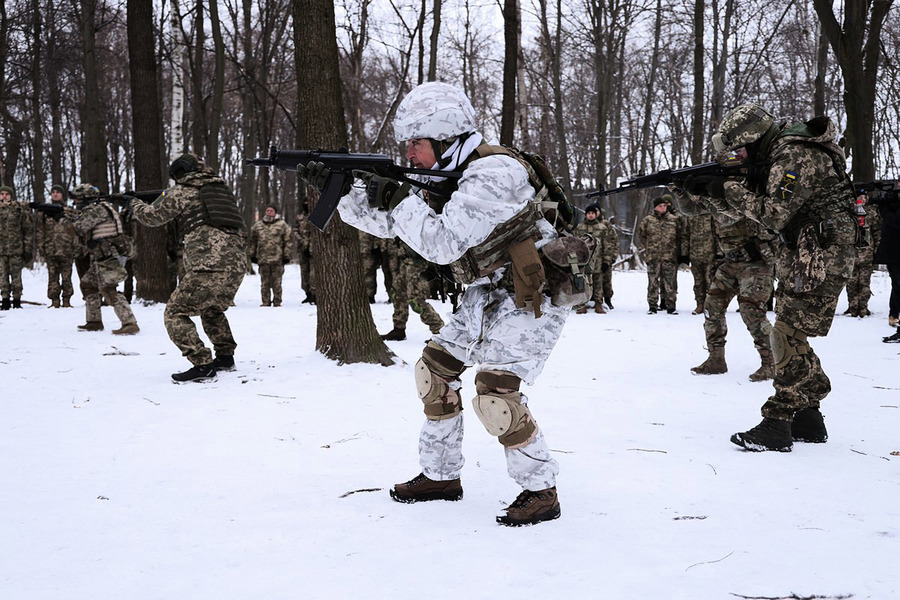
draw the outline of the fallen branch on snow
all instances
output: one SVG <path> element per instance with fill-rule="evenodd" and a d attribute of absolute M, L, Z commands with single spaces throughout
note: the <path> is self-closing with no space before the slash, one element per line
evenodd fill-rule
<path fill-rule="evenodd" d="M 364 492 L 377 492 L 382 490 L 384 488 L 365 488 L 361 489 L 349 491 L 339 496 L 339 498 L 345 498 L 353 494 Z"/>
<path fill-rule="evenodd" d="M 766 596 L 748 596 L 732 593 L 731 595 L 747 600 L 845 600 L 854 597 L 853 594 L 832 596 L 833 595 L 820 595 L 800 596 L 792 592 L 789 596 L 778 596 L 774 597 Z"/>
<path fill-rule="evenodd" d="M 723 561 L 732 555 L 735 551 L 732 551 L 725 556 L 719 559 L 711 561 L 707 561 L 693 564 L 686 568 L 685 571 L 689 570 L 689 569 L 699 565 L 706 564 L 712 564 Z"/>

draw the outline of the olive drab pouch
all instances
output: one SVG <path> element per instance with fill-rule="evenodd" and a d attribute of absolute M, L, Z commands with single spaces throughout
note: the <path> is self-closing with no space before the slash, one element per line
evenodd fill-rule
<path fill-rule="evenodd" d="M 788 283 L 796 293 L 806 293 L 815 289 L 825 280 L 826 274 L 822 248 L 819 242 L 819 233 L 817 229 L 817 222 L 809 221 L 800 226 L 796 244 L 797 259 L 792 264 Z"/>
<path fill-rule="evenodd" d="M 563 235 L 544 245 L 540 250 L 544 260 L 548 289 L 552 305 L 561 307 L 582 304 L 590 300 L 592 296 L 592 290 L 588 267 L 596 247 L 596 241 L 589 235 L 581 236 Z"/>

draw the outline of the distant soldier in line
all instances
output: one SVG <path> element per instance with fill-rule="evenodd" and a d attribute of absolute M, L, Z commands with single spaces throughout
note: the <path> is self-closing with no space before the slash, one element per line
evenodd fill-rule
<path fill-rule="evenodd" d="M 74 292 L 72 280 L 72 274 L 74 259 L 78 246 L 77 236 L 67 227 L 51 217 L 47 213 L 41 212 L 37 214 L 37 245 L 46 263 L 48 271 L 48 285 L 47 294 L 53 308 L 63 307 L 68 308 L 72 307 L 70 300 Z M 65 188 L 57 184 L 51 187 L 50 196 L 52 205 L 65 206 Z"/>
<path fill-rule="evenodd" d="M 134 294 L 134 262 L 133 257 L 129 257 L 124 266 L 126 274 L 123 284 L 123 294 L 126 300 L 131 304 Z M 135 226 L 130 212 L 127 208 L 119 211 L 120 217 L 122 220 L 124 232 L 133 245 L 135 237 Z"/>
<path fill-rule="evenodd" d="M 716 243 L 714 236 L 713 216 L 707 212 L 687 216 L 687 225 L 685 235 L 685 246 L 684 251 L 689 259 L 694 282 L 693 290 L 696 303 L 696 307 L 691 313 L 695 315 L 703 314 L 706 297 L 711 285 L 715 265 Z"/>
<path fill-rule="evenodd" d="M 308 205 L 304 204 L 302 210 L 297 213 L 294 229 L 294 234 L 297 246 L 298 260 L 300 266 L 301 282 L 301 287 L 304 293 L 303 303 L 316 304 L 314 277 L 314 271 L 311 258 L 311 239 L 313 227 L 308 217 Z"/>
<path fill-rule="evenodd" d="M 107 305 L 112 306 L 121 324 L 120 328 L 112 331 L 116 335 L 131 335 L 139 332 L 139 327 L 127 300 L 116 288 L 126 277 L 125 263 L 133 254 L 133 247 L 130 239 L 125 235 L 123 223 L 117 210 L 109 202 L 89 200 L 100 195 L 99 190 L 89 183 L 82 183 L 70 192 L 76 209 L 66 208 L 62 221 L 70 226 L 79 236 L 86 247 L 90 262 L 87 271 L 81 276 L 80 287 L 85 300 L 86 323 L 77 327 L 84 331 L 97 331 L 105 329 L 102 322 L 101 297 L 105 300 Z"/>
<path fill-rule="evenodd" d="M 254 224 L 251 229 L 249 241 L 249 250 L 252 262 L 258 264 L 261 284 L 261 306 L 272 306 L 279 307 L 282 303 L 282 283 L 284 271 L 284 266 L 290 262 L 291 250 L 291 229 L 283 219 L 277 215 L 277 209 L 273 204 L 265 209 L 265 216 Z"/>
<path fill-rule="evenodd" d="M 133 199 L 130 204 L 135 220 L 148 227 L 159 227 L 177 218 L 182 239 L 185 274 L 170 297 L 164 313 L 164 320 L 168 336 L 193 366 L 184 372 L 171 374 L 175 382 L 198 381 L 213 378 L 218 370 L 233 370 L 236 345 L 225 312 L 229 308 L 244 277 L 247 264 L 245 249 L 246 232 L 244 222 L 232 193 L 224 181 L 196 155 L 188 153 L 181 156 L 170 164 L 169 175 L 177 184 L 162 193 L 151 205 Z M 199 315 L 204 331 L 215 349 L 215 358 L 200 338 L 191 317 Z"/>
<path fill-rule="evenodd" d="M 856 248 L 856 257 L 852 274 L 847 284 L 848 308 L 843 314 L 855 317 L 865 317 L 871 315 L 868 306 L 868 302 L 872 294 L 870 285 L 872 273 L 874 269 L 874 253 L 881 240 L 881 220 L 879 211 L 876 205 L 867 204 L 867 197 L 864 193 L 857 197 L 857 204 L 864 207 L 866 227 L 869 233 L 868 245 Z"/>
<path fill-rule="evenodd" d="M 406 340 L 406 328 L 410 308 L 419 315 L 423 323 L 428 326 L 432 334 L 438 334 L 445 323 L 437 312 L 427 300 L 431 289 L 429 264 L 398 239 L 394 243 L 394 249 L 391 255 L 390 269 L 393 274 L 391 292 L 390 294 L 394 309 L 393 314 L 393 330 L 381 336 L 383 340 L 398 341 Z"/>
<path fill-rule="evenodd" d="M 591 204 L 585 210 L 585 220 L 576 227 L 574 234 L 579 235 L 586 234 L 592 236 L 596 241 L 597 245 L 590 264 L 592 285 L 592 291 L 594 303 L 594 313 L 605 314 L 603 307 L 603 275 L 610 270 L 611 262 L 614 261 L 616 251 L 608 247 L 609 238 L 608 231 L 612 226 L 601 218 L 602 212 L 600 204 Z M 575 313 L 580 314 L 586 314 L 588 305 L 582 304 L 575 307 Z"/>
<path fill-rule="evenodd" d="M 370 304 L 375 303 L 375 297 L 377 290 L 377 270 L 379 262 L 376 253 L 376 237 L 361 230 L 358 230 L 359 245 L 366 292 L 366 296 Z"/>
<path fill-rule="evenodd" d="M 1 186 L 0 191 L 0 293 L 2 297 L 0 304 L 0 310 L 8 310 L 12 308 L 21 308 L 21 298 L 23 287 L 21 272 L 25 264 L 33 259 L 32 235 L 33 231 L 32 215 L 24 206 L 15 200 L 15 192 L 10 186 Z"/>
<path fill-rule="evenodd" d="M 676 314 L 677 276 L 677 269 L 679 261 L 682 232 L 681 220 L 668 210 L 668 205 L 671 201 L 671 194 L 664 194 L 653 199 L 654 208 L 652 212 L 640 221 L 637 232 L 638 240 L 644 249 L 644 256 L 648 271 L 648 287 L 647 298 L 649 309 L 648 314 L 654 314 L 664 308 L 669 314 Z M 660 297 L 663 301 L 658 305 Z"/>
<path fill-rule="evenodd" d="M 612 300 L 614 292 L 612 284 L 613 267 L 618 256 L 619 252 L 619 236 L 615 226 L 612 220 L 605 219 L 602 207 L 599 218 L 605 226 L 603 233 L 604 237 L 603 244 L 603 248 L 605 253 L 604 262 L 609 267 L 604 269 L 601 263 L 603 299 L 609 309 L 613 309 Z"/>

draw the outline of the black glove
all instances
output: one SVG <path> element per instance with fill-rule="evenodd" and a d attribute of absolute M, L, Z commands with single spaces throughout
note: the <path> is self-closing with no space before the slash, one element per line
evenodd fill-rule
<path fill-rule="evenodd" d="M 26 251 L 22 253 L 22 259 L 24 263 L 28 263 L 33 259 L 33 255 L 31 251 Z"/>
<path fill-rule="evenodd" d="M 710 175 L 692 175 L 685 180 L 681 186 L 684 191 L 695 196 L 704 196 L 708 195 L 708 185 L 712 178 Z"/>
<path fill-rule="evenodd" d="M 602 273 L 605 273 L 609 271 L 610 269 L 610 265 L 607 263 L 601 263 L 601 267 L 600 269 Z"/>
<path fill-rule="evenodd" d="M 292 260 L 288 257 L 283 257 L 282 260 L 282 264 L 285 265 L 289 264 L 291 261 Z"/>
<path fill-rule="evenodd" d="M 251 263 L 257 264 L 258 262 L 257 256 L 255 255 L 251 255 L 250 258 Z"/>
<path fill-rule="evenodd" d="M 311 161 L 305 165 L 298 165 L 297 170 L 298 175 L 321 193 L 325 190 L 326 186 L 331 175 L 331 170 L 321 162 Z M 349 193 L 352 185 L 353 177 L 346 177 L 340 193 L 341 197 Z"/>
<path fill-rule="evenodd" d="M 690 265 L 690 260 L 689 256 L 685 255 L 683 255 L 678 257 L 678 262 L 679 264 Z"/>
<path fill-rule="evenodd" d="M 353 176 L 365 182 L 368 202 L 370 207 L 380 210 L 393 210 L 408 194 L 410 188 L 410 184 L 402 184 L 395 180 L 388 178 L 379 176 L 369 172 L 357 170 L 353 172 Z"/>
<path fill-rule="evenodd" d="M 712 177 L 706 186 L 707 194 L 709 197 L 717 199 L 725 199 L 725 190 L 724 185 L 728 178 L 720 177 Z"/>

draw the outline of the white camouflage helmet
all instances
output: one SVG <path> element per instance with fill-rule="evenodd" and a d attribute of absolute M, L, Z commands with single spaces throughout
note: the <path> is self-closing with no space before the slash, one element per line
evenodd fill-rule
<path fill-rule="evenodd" d="M 725 116 L 718 128 L 718 132 L 712 137 L 712 143 L 716 152 L 721 153 L 734 150 L 752 143 L 761 138 L 775 122 L 773 116 L 760 106 L 753 103 L 747 103 L 736 107 Z"/>
<path fill-rule="evenodd" d="M 428 82 L 413 88 L 398 106 L 394 120 L 395 138 L 401 142 L 422 138 L 428 138 L 440 141 L 456 137 L 476 130 L 475 111 L 470 101 L 461 90 L 454 86 L 440 82 Z"/>

